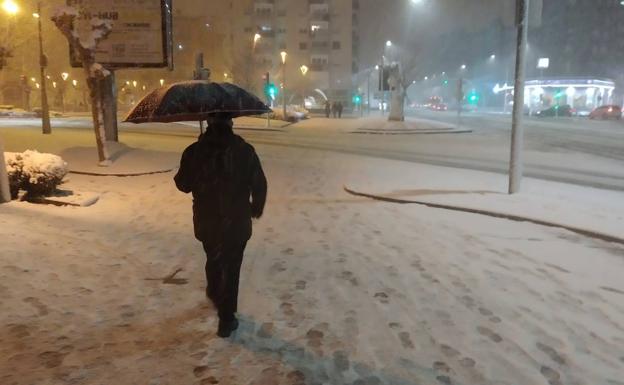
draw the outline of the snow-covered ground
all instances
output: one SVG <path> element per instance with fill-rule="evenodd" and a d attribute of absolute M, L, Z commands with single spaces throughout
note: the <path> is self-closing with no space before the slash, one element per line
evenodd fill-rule
<path fill-rule="evenodd" d="M 342 384 L 579 384 L 624 385 L 624 246 L 582 237 L 564 230 L 418 206 L 377 202 L 345 194 L 343 185 L 409 198 L 449 199 L 456 203 L 484 204 L 490 197 L 496 210 L 524 208 L 552 213 L 574 211 L 585 226 L 599 225 L 602 214 L 615 221 L 622 208 L 622 195 L 592 189 L 593 197 L 573 186 L 527 181 L 527 192 L 510 200 L 503 199 L 504 184 L 498 176 L 306 149 L 257 144 L 269 181 L 269 199 L 264 218 L 256 223 L 243 266 L 240 295 L 241 327 L 232 339 L 222 340 L 215 337 L 216 315 L 204 298 L 202 247 L 192 237 L 191 198 L 176 191 L 171 173 L 125 178 L 70 175 L 64 189 L 99 192 L 100 200 L 91 207 L 53 207 L 14 202 L 0 207 L 0 384 Z M 61 153 L 73 148 L 92 146 L 92 133 L 77 130 L 59 131 L 42 141 L 33 130 L 23 129 L 7 138 L 7 130 L 1 131 L 7 151 L 21 151 L 34 145 L 41 151 Z M 155 163 L 179 153 L 191 138 L 126 134 L 120 137 L 127 146 L 150 152 Z"/>

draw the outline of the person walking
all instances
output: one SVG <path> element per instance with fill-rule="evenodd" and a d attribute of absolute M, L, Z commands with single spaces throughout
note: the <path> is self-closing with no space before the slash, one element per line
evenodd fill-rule
<path fill-rule="evenodd" d="M 332 104 L 332 113 L 334 119 L 335 117 L 336 119 L 338 110 L 337 103 L 335 101 Z"/>
<path fill-rule="evenodd" d="M 244 250 L 252 232 L 252 218 L 260 218 L 263 213 L 267 192 L 267 181 L 254 147 L 232 131 L 233 121 L 226 115 L 209 118 L 207 131 L 185 150 L 181 158 L 179 171 L 174 178 L 177 188 L 184 193 L 193 193 L 193 220 L 195 237 L 202 242 L 206 257 L 205 272 L 207 281 L 206 294 L 217 309 L 219 320 L 217 335 L 226 339 L 238 326 L 238 321 L 235 315 L 237 311 L 239 280 Z"/>
<path fill-rule="evenodd" d="M 337 105 L 338 113 L 338 118 L 340 119 L 342 116 L 344 106 L 343 106 L 342 102 L 339 101 Z"/>
<path fill-rule="evenodd" d="M 326 99 L 325 106 L 325 112 L 326 118 L 329 118 L 330 116 L 331 110 L 331 106 L 329 101 L 327 100 Z"/>

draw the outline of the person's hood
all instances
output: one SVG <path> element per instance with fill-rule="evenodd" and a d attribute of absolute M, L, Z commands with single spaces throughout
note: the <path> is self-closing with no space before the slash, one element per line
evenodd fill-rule
<path fill-rule="evenodd" d="M 219 120 L 213 120 L 207 128 L 206 132 L 199 137 L 198 141 L 200 145 L 209 145 L 220 144 L 224 145 L 231 142 L 235 137 L 232 127 L 231 121 Z"/>

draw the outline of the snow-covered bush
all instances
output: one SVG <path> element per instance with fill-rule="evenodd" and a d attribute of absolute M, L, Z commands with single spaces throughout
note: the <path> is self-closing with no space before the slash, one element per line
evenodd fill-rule
<path fill-rule="evenodd" d="M 11 192 L 12 197 L 16 198 L 20 189 L 27 191 L 29 195 L 33 196 L 48 195 L 52 194 L 61 183 L 68 171 L 67 164 L 61 157 L 52 154 L 40 153 L 37 151 L 28 150 L 23 153 L 13 153 L 9 152 L 5 153 L 5 159 Z"/>
<path fill-rule="evenodd" d="M 284 118 L 283 107 L 276 107 L 272 108 L 271 119 L 282 120 L 292 122 L 296 122 L 300 120 L 307 119 L 309 118 L 309 111 L 302 107 L 297 105 L 288 105 L 286 112 L 287 116 Z"/>

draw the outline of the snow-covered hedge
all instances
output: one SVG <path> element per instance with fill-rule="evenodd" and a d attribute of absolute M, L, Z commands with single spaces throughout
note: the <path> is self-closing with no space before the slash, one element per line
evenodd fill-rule
<path fill-rule="evenodd" d="M 271 119 L 281 120 L 293 122 L 309 118 L 309 111 L 304 108 L 300 106 L 292 105 L 288 105 L 286 112 L 287 116 L 284 118 L 283 107 L 276 107 L 272 108 Z"/>
<path fill-rule="evenodd" d="M 5 158 L 12 198 L 16 198 L 20 189 L 26 191 L 33 196 L 48 195 L 52 194 L 68 172 L 67 163 L 60 157 L 52 154 L 40 153 L 37 151 L 28 150 L 22 153 L 5 152 Z"/>

